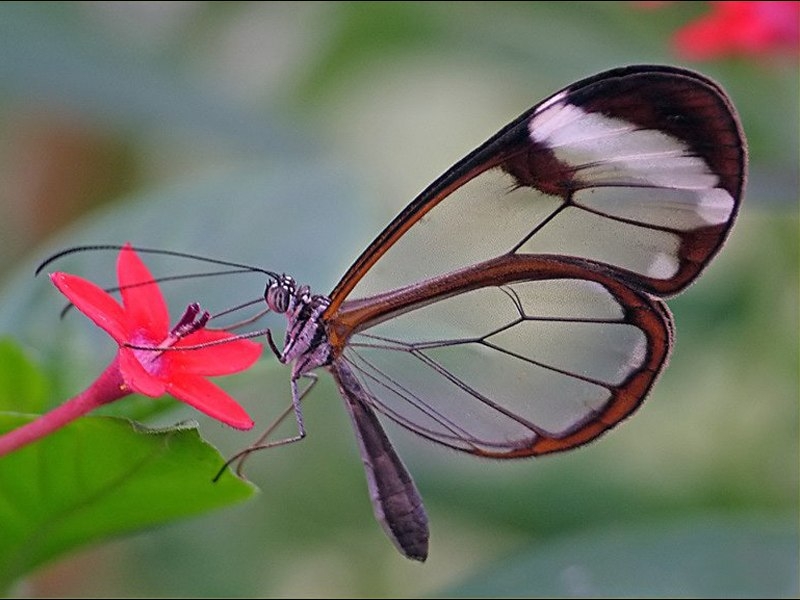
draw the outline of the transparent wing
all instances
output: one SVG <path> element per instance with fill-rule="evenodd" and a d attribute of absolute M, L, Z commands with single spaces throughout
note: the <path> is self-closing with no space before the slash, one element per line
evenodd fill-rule
<path fill-rule="evenodd" d="M 635 293 L 609 278 L 586 272 L 586 279 L 575 278 L 576 270 L 566 268 L 560 273 L 556 268 L 544 279 L 480 287 L 419 306 L 353 335 L 339 359 L 349 362 L 375 409 L 401 425 L 429 439 L 466 452 L 495 457 L 522 456 L 565 450 L 593 439 L 635 410 L 665 364 L 670 347 L 671 321 L 664 305 L 650 295 Z"/>
<path fill-rule="evenodd" d="M 694 280 L 722 246 L 738 211 L 745 179 L 746 147 L 735 110 L 720 87 L 703 76 L 678 68 L 639 66 L 608 71 L 570 86 L 527 111 L 431 184 L 375 239 L 335 287 L 324 317 L 334 362 L 346 360 L 375 409 L 419 435 L 466 452 L 495 457 L 525 456 L 565 450 L 592 440 L 638 408 L 666 363 L 672 340 L 672 319 L 659 297 L 678 293 Z"/>
<path fill-rule="evenodd" d="M 690 71 L 666 67 L 633 67 L 606 72 L 566 88 L 528 111 L 443 175 L 403 211 L 366 250 L 333 291 L 327 317 L 331 319 L 345 300 L 368 297 L 464 268 L 505 254 L 530 255 L 544 254 L 579 257 L 606 264 L 634 286 L 662 296 L 678 292 L 693 280 L 721 246 L 737 213 L 745 175 L 746 150 L 737 117 L 727 97 L 715 83 Z"/>

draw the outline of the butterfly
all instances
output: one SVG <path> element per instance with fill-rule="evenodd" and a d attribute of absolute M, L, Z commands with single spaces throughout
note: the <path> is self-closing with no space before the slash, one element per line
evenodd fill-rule
<path fill-rule="evenodd" d="M 300 440 L 305 434 L 300 402 L 311 385 L 302 390 L 299 382 L 322 367 L 333 376 L 349 413 L 359 445 L 375 515 L 394 544 L 408 559 L 426 560 L 430 529 L 420 493 L 381 425 L 378 414 L 432 442 L 478 456 L 503 459 L 563 452 L 586 444 L 627 418 L 640 406 L 667 363 L 674 337 L 674 322 L 663 299 L 681 292 L 699 276 L 724 243 L 738 212 L 746 176 L 747 147 L 735 109 L 722 87 L 700 74 L 672 66 L 630 66 L 607 71 L 572 84 L 532 107 L 440 176 L 399 213 L 357 259 L 328 296 L 314 294 L 285 274 L 271 277 L 264 295 L 269 310 L 286 315 L 287 327 L 281 350 L 269 334 L 269 344 L 281 363 L 291 365 L 292 403 L 299 435 L 277 443 Z M 252 449 L 269 446 L 265 434 Z"/>

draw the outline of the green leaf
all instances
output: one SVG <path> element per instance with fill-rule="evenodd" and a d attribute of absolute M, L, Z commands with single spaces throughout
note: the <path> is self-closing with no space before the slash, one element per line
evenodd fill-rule
<path fill-rule="evenodd" d="M 255 488 L 227 472 L 215 484 L 212 479 L 225 460 L 201 439 L 195 427 L 180 427 L 161 430 L 148 430 L 123 420 L 107 417 L 88 417 L 79 420 L 46 438 L 0 459 L 0 572 L 0 589 L 5 589 L 18 578 L 45 562 L 85 544 L 200 513 L 246 499 L 252 495 Z M 29 421 L 35 417 L 10 413 L 0 413 L 0 431 L 8 431 Z"/>

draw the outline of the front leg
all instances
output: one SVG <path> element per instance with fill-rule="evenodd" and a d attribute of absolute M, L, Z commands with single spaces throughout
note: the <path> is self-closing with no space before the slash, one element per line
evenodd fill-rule
<path fill-rule="evenodd" d="M 275 343 L 270 329 L 266 329 L 266 336 L 268 344 L 271 350 L 281 363 L 283 363 L 281 350 L 278 349 Z"/>

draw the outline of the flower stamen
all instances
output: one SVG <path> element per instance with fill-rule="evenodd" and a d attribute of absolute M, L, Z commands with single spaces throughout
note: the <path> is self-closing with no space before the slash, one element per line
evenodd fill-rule
<path fill-rule="evenodd" d="M 131 349 L 144 368 L 151 374 L 157 374 L 160 369 L 160 360 L 165 352 L 171 349 L 182 339 L 204 328 L 211 316 L 207 310 L 202 312 L 199 303 L 195 302 L 188 305 L 183 315 L 162 342 L 154 345 L 147 342 L 146 336 L 140 337 L 135 335 L 134 340 L 145 342 L 141 344 L 126 343 L 125 346 Z"/>
<path fill-rule="evenodd" d="M 183 315 L 176 325 L 170 332 L 166 339 L 160 346 L 163 347 L 169 347 L 181 339 L 205 327 L 209 320 L 211 315 L 208 311 L 203 311 L 198 318 L 200 311 L 200 304 L 195 302 L 188 305 Z"/>

